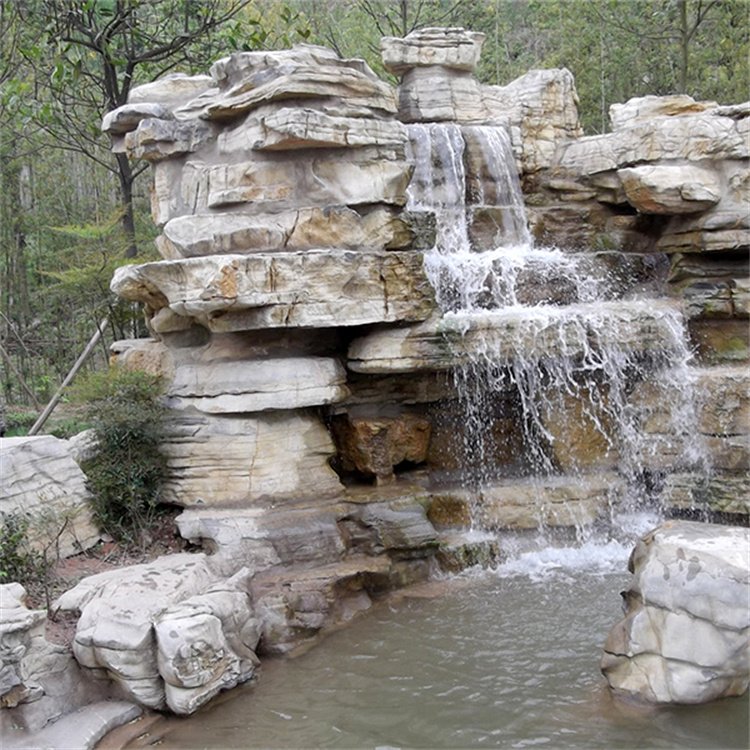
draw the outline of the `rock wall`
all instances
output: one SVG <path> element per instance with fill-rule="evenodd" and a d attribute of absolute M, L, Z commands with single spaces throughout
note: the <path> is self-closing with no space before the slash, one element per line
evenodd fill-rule
<path fill-rule="evenodd" d="M 626 408 L 640 408 L 646 440 L 656 446 L 644 468 L 653 492 L 675 507 L 747 514 L 748 446 L 746 343 L 747 287 L 747 108 L 696 103 L 686 97 L 646 98 L 613 108 L 613 133 L 582 138 L 572 77 L 567 70 L 534 71 L 504 87 L 481 87 L 473 76 L 483 36 L 460 29 L 425 29 L 402 39 L 383 39 L 383 63 L 402 80 L 396 91 L 359 60 L 343 60 L 325 48 L 302 44 L 287 51 L 238 53 L 218 61 L 205 76 L 172 75 L 133 90 L 128 104 L 107 115 L 103 124 L 116 150 L 153 165 L 152 209 L 162 261 L 117 269 L 111 288 L 125 299 L 142 303 L 153 338 L 114 344 L 114 365 L 160 373 L 172 415 L 164 450 L 169 467 L 164 498 L 185 509 L 177 522 L 182 536 L 204 549 L 199 555 L 85 582 L 57 604 L 81 614 L 74 647 L 80 663 L 109 675 L 133 700 L 187 714 L 218 692 L 253 675 L 257 655 L 288 652 L 329 626 L 352 619 L 384 591 L 496 558 L 497 546 L 460 535 L 475 522 L 492 529 L 589 524 L 607 513 L 628 482 L 600 428 L 606 416 L 573 397 L 546 401 L 541 414 L 553 475 L 535 479 L 525 458 L 518 395 L 511 387 L 492 397 L 492 481 L 473 494 L 461 485 L 463 446 L 475 439 L 451 373 L 490 340 L 500 367 L 510 367 L 520 342 L 539 356 L 581 358 L 616 331 L 621 354 L 658 362 L 684 310 L 701 360 L 689 377 L 704 387 L 698 421 L 715 469 L 710 481 L 687 470 L 662 413 L 665 383 L 652 379 L 628 384 Z M 508 131 L 536 239 L 584 258 L 610 292 L 588 325 L 560 317 L 551 329 L 540 319 L 502 310 L 465 328 L 441 316 L 424 268 L 422 253 L 435 245 L 436 216 L 405 209 L 414 164 L 405 123 L 460 123 L 475 250 L 493 246 L 506 204 L 480 156 L 475 127 L 486 124 Z M 521 283 L 522 296 L 563 306 L 571 300 L 564 283 L 532 275 Z M 144 600 L 135 621 L 122 598 Z"/>
<path fill-rule="evenodd" d="M 118 269 L 111 288 L 126 299 L 143 302 L 154 340 L 116 343 L 115 363 L 164 373 L 173 420 L 164 450 L 170 465 L 168 500 L 188 509 L 179 521 L 183 535 L 213 549 L 229 574 L 251 559 L 251 569 L 281 587 L 277 572 L 300 564 L 342 567 L 324 586 L 354 580 L 358 608 L 379 582 L 423 579 L 435 563 L 440 534 L 430 520 L 444 517 L 446 491 L 456 518 L 466 517 L 470 504 L 459 489 L 433 484 L 459 477 L 464 426 L 450 372 L 490 331 L 493 349 L 515 357 L 519 328 L 528 327 L 527 343 L 541 352 L 564 337 L 566 355 L 574 358 L 615 327 L 620 347 L 645 360 L 670 346 L 677 296 L 703 358 L 693 375 L 705 391 L 699 421 L 714 463 L 713 485 L 685 471 L 678 446 L 669 447 L 658 381 L 635 383 L 632 401 L 648 416 L 642 426 L 656 447 L 646 469 L 657 492 L 676 507 L 748 512 L 736 489 L 747 481 L 748 458 L 742 345 L 729 351 L 705 338 L 715 327 L 729 341 L 747 313 L 740 271 L 749 247 L 743 188 L 748 162 L 746 108 L 694 102 L 687 97 L 649 97 L 612 108 L 613 132 L 582 138 L 573 79 L 567 70 L 534 71 L 503 87 L 481 87 L 473 76 L 484 37 L 461 29 L 427 29 L 382 43 L 384 65 L 402 80 L 397 90 L 379 80 L 365 64 L 307 44 L 282 52 L 237 53 L 214 64 L 208 76 L 172 76 L 134 90 L 129 104 L 108 115 L 103 124 L 117 149 L 154 164 L 153 216 L 162 233 L 156 243 L 165 260 Z M 545 329 L 537 320 L 492 320 L 487 330 L 454 330 L 440 316 L 421 259 L 435 241 L 435 216 L 405 209 L 414 160 L 405 123 L 452 122 L 465 126 L 467 189 L 491 205 L 472 207 L 472 221 L 506 207 L 481 159 L 471 126 L 489 124 L 509 132 L 535 235 L 570 252 L 589 252 L 592 271 L 610 286 L 612 303 L 603 303 L 593 329 Z M 483 522 L 492 527 L 534 527 L 540 522 L 533 494 L 544 493 L 547 523 L 564 525 L 595 520 L 624 486 L 613 456 L 578 404 L 561 402 L 544 416 L 560 475 L 530 489 L 513 426 L 513 396 L 509 393 L 496 422 L 504 453 L 495 457 L 507 473 L 480 494 Z M 392 517 L 411 527 L 413 515 L 425 527 L 414 547 L 361 540 L 376 532 L 364 518 L 392 513 L 388 485 L 410 512 Z M 260 649 L 278 650 L 317 628 L 291 626 L 297 611 L 286 595 L 266 591 L 262 597 L 282 597 L 286 626 L 266 631 Z M 325 622 L 331 611 L 328 588 L 309 622 Z M 717 408 L 729 392 L 732 400 L 718 425 Z M 315 530 L 314 543 L 297 535 L 304 526 Z M 566 298 L 551 280 L 545 293 Z M 529 294 L 538 294 L 539 279 L 528 279 Z M 642 303 L 643 292 L 663 297 Z M 472 241 L 486 244 L 478 227 Z"/>

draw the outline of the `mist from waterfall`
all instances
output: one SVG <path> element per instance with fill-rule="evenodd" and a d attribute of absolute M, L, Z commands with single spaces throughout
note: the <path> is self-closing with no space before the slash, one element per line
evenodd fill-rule
<path fill-rule="evenodd" d="M 425 254 L 424 265 L 442 312 L 441 328 L 471 339 L 468 359 L 453 372 L 463 412 L 462 483 L 477 492 L 504 477 L 499 458 L 512 449 L 495 427 L 499 419 L 509 420 L 523 435 L 522 473 L 540 483 L 562 474 L 581 478 L 588 469 L 568 443 L 576 436 L 574 422 L 587 426 L 605 463 L 611 464 L 625 481 L 626 491 L 614 488 L 609 503 L 611 511 L 640 509 L 653 489 L 659 466 L 667 455 L 680 467 L 708 469 L 698 437 L 694 376 L 689 365 L 692 358 L 681 313 L 670 302 L 614 295 L 609 272 L 598 268 L 592 253 L 571 253 L 552 247 L 536 247 L 529 231 L 515 159 L 507 131 L 503 127 L 418 124 L 408 126 L 415 168 L 408 194 L 410 211 L 435 212 L 437 235 L 435 247 Z M 640 406 L 631 397 L 635 383 L 648 379 L 658 395 Z M 494 241 L 487 243 L 487 232 L 477 241 L 474 220 L 490 215 Z M 652 415 L 656 403 L 663 428 L 645 435 L 640 428 Z M 496 331 L 504 330 L 502 349 L 498 348 Z"/>

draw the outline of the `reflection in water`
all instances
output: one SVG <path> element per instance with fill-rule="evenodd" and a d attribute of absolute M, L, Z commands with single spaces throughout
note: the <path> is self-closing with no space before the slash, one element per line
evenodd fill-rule
<path fill-rule="evenodd" d="M 705 706 L 646 710 L 612 701 L 597 667 L 601 646 L 610 627 L 620 617 L 618 592 L 625 587 L 624 565 L 625 547 L 620 554 L 599 557 L 545 554 L 543 564 L 529 559 L 529 568 L 517 565 L 444 583 L 439 598 L 406 597 L 380 606 L 345 630 L 334 633 L 296 660 L 265 662 L 258 685 L 241 688 L 191 718 L 165 720 L 151 730 L 150 742 L 162 740 L 159 747 L 186 750 L 193 748 L 455 748 L 488 747 L 519 748 L 545 745 L 549 748 L 746 748 L 748 732 L 748 712 L 746 698 L 726 700 Z"/>

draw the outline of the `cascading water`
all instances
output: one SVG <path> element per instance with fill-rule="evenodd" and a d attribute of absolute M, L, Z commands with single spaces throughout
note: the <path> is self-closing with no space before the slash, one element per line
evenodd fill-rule
<path fill-rule="evenodd" d="M 527 227 L 523 198 L 508 133 L 501 127 L 446 124 L 409 125 L 415 169 L 409 191 L 409 209 L 436 214 L 437 242 L 425 256 L 425 268 L 443 314 L 441 326 L 449 343 L 460 337 L 464 363 L 453 371 L 464 414 L 463 469 L 462 482 L 477 493 L 500 478 L 497 458 L 506 449 L 493 426 L 498 410 L 513 404 L 510 416 L 523 433 L 523 473 L 539 483 L 562 473 L 580 477 L 586 469 L 565 443 L 570 439 L 570 421 L 586 424 L 604 460 L 616 466 L 628 489 L 622 497 L 611 497 L 610 506 L 632 510 L 642 504 L 645 495 L 644 468 L 653 465 L 658 454 L 678 454 L 681 465 L 695 467 L 705 463 L 698 443 L 689 350 L 681 314 L 670 303 L 647 299 L 614 299 L 607 274 L 598 269 L 591 254 L 535 247 Z M 649 376 L 657 385 L 668 424 L 659 437 L 644 437 L 638 426 L 649 416 L 630 399 L 633 384 Z M 491 218 L 492 243 L 477 230 L 478 219 Z"/>

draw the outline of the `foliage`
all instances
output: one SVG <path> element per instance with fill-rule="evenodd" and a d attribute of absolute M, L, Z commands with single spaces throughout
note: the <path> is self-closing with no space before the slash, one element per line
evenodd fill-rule
<path fill-rule="evenodd" d="M 49 564 L 44 555 L 33 547 L 30 542 L 29 533 L 32 521 L 30 515 L 17 511 L 0 513 L 0 583 L 18 582 L 26 585 L 33 584 L 46 577 L 49 568 Z"/>
<path fill-rule="evenodd" d="M 28 430 L 34 423 L 37 417 L 37 412 L 20 409 L 13 409 L 7 411 L 5 415 L 6 429 L 6 437 L 12 437 L 27 434 Z"/>
<path fill-rule="evenodd" d="M 96 454 L 81 466 L 87 476 L 87 485 L 93 496 L 92 508 L 99 527 L 117 540 L 128 543 L 142 542 L 159 511 L 160 488 L 165 472 L 165 461 L 158 448 L 163 436 L 165 410 L 159 399 L 160 389 L 159 379 L 147 373 L 114 368 L 107 372 L 94 373 L 77 385 L 74 392 L 76 398 L 85 403 L 85 411 L 94 431 L 97 444 Z"/>
<path fill-rule="evenodd" d="M 486 84 L 504 85 L 533 68 L 567 67 L 575 74 L 579 96 L 581 120 L 587 132 L 604 132 L 609 128 L 608 111 L 610 104 L 646 94 L 686 93 L 698 98 L 728 103 L 744 101 L 750 88 L 750 30 L 747 0 L 483 0 L 341 0 L 333 4 L 325 0 L 297 0 L 312 30 L 311 40 L 330 46 L 345 56 L 362 56 L 379 74 L 383 72 L 378 42 L 382 35 L 402 36 L 415 28 L 437 25 L 463 27 L 486 34 L 477 76 Z"/>

